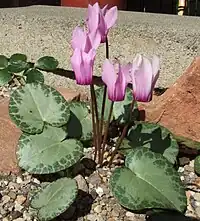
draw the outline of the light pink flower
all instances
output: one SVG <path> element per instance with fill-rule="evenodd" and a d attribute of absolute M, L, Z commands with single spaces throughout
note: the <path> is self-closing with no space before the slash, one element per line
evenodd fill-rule
<path fill-rule="evenodd" d="M 152 60 L 145 57 L 146 56 L 137 55 L 134 61 L 133 60 L 132 68 L 130 76 L 131 76 L 131 81 L 133 88 L 133 95 L 135 100 L 137 101 L 144 102 L 148 102 L 152 100 L 152 96 L 155 85 L 157 80 L 159 76 L 159 72 L 160 68 L 159 59 L 157 56 L 153 56 Z"/>
<path fill-rule="evenodd" d="M 71 56 L 71 61 L 72 67 L 74 71 L 77 84 L 84 85 L 91 85 L 92 83 L 93 71 L 94 61 L 96 53 L 94 49 L 91 50 L 87 53 L 77 48 L 74 51 L 72 58 Z"/>
<path fill-rule="evenodd" d="M 88 29 L 91 34 L 93 41 L 94 42 L 95 42 L 95 38 L 100 35 L 101 37 L 101 41 L 103 44 L 106 40 L 108 32 L 111 27 L 113 27 L 116 22 L 117 18 L 117 8 L 116 6 L 109 9 L 107 4 L 102 10 L 100 7 L 98 3 L 98 2 L 93 5 L 90 5 L 89 3 L 88 10 L 88 16 L 86 21 Z"/>
<path fill-rule="evenodd" d="M 100 43 L 100 37 L 99 39 L 99 43 L 95 42 L 95 46 L 91 40 L 90 35 L 77 26 L 73 32 L 72 41 L 71 40 L 72 47 L 74 50 L 72 58 L 71 56 L 71 61 L 72 67 L 74 71 L 77 84 L 84 85 L 88 85 L 92 84 L 93 69 L 96 52 L 95 48 L 96 49 Z"/>
<path fill-rule="evenodd" d="M 118 63 L 118 68 L 117 73 L 116 73 L 114 65 L 107 59 L 106 59 L 103 65 L 102 79 L 105 84 L 107 85 L 108 91 L 108 98 L 113 101 L 120 101 L 124 100 L 126 89 L 128 83 L 127 80 L 128 70 L 129 69 L 125 68 Z"/>

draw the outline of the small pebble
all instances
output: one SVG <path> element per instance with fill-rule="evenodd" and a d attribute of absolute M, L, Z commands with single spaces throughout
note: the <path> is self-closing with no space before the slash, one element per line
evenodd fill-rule
<path fill-rule="evenodd" d="M 22 195 L 18 195 L 15 201 L 17 203 L 20 205 L 21 205 L 26 201 L 26 197 L 25 197 Z"/>
<path fill-rule="evenodd" d="M 101 213 L 102 209 L 102 206 L 101 205 L 98 205 L 94 208 L 94 212 L 99 213 L 97 214 Z"/>
<path fill-rule="evenodd" d="M 2 203 L 3 205 L 9 202 L 10 200 L 10 196 L 6 195 L 2 197 Z"/>
<path fill-rule="evenodd" d="M 96 188 L 96 191 L 100 198 L 101 197 L 104 195 L 104 192 L 102 188 L 101 187 L 97 187 L 99 188 Z"/>
<path fill-rule="evenodd" d="M 19 184 L 21 184 L 23 181 L 21 177 L 17 177 L 16 183 L 17 182 Z"/>

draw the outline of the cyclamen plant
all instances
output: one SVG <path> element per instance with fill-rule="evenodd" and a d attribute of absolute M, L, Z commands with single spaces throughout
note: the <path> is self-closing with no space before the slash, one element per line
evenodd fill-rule
<path fill-rule="evenodd" d="M 93 140 L 94 150 L 94 159 L 100 166 L 104 166 L 105 147 L 110 145 L 110 158 L 109 165 L 110 167 L 117 152 L 125 156 L 125 164 L 115 169 L 110 179 L 110 189 L 121 205 L 133 211 L 166 210 L 173 210 L 183 213 L 187 205 L 184 187 L 174 166 L 178 153 L 178 145 L 172 134 L 165 128 L 156 124 L 139 121 L 138 115 L 137 102 L 147 102 L 151 101 L 154 87 L 158 78 L 160 70 L 159 58 L 155 56 L 150 59 L 137 54 L 132 63 L 122 64 L 118 61 L 114 63 L 109 58 L 108 32 L 115 25 L 117 18 L 117 8 L 105 6 L 102 10 L 97 3 L 89 6 L 85 30 L 77 26 L 73 32 L 72 43 L 73 54 L 71 60 L 77 84 L 90 87 L 91 97 L 91 105 L 88 109 L 88 103 L 82 102 L 67 102 L 60 93 L 37 78 L 37 73 L 43 74 L 38 70 L 53 71 L 58 65 L 58 61 L 51 57 L 44 57 L 38 60 L 35 65 L 28 66 L 25 58 L 19 54 L 15 55 L 14 67 L 20 68 L 20 75 L 23 80 L 21 87 L 12 92 L 10 99 L 9 110 L 11 119 L 22 131 L 17 150 L 17 156 L 20 167 L 32 174 L 53 174 L 62 171 L 67 171 L 63 177 L 47 185 L 32 198 L 31 205 L 37 211 L 37 215 L 40 220 L 50 220 L 64 212 L 75 201 L 78 191 L 77 183 L 73 178 L 73 174 L 69 175 L 75 165 L 81 162 L 84 156 L 83 150 L 88 141 Z M 105 44 L 106 52 L 105 60 L 102 67 L 102 77 L 103 87 L 95 88 L 93 80 L 96 52 L 100 44 Z M 109 132 L 114 124 L 118 129 L 118 133 L 113 141 L 117 140 L 112 147 L 108 142 L 112 138 Z M 10 74 L 9 68 L 13 61 L 4 57 L 3 70 Z M 31 82 L 27 80 L 32 76 Z"/>

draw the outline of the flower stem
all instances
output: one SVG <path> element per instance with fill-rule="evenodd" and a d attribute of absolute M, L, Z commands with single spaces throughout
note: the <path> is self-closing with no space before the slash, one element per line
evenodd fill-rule
<path fill-rule="evenodd" d="M 106 58 L 109 59 L 109 49 L 108 38 L 106 38 Z"/>
<path fill-rule="evenodd" d="M 105 108 L 106 100 L 107 91 L 107 87 L 105 84 L 104 88 L 103 99 L 102 104 L 101 115 L 100 126 L 99 130 L 100 134 L 99 133 L 100 137 L 100 144 L 101 146 L 102 139 L 102 135 L 104 119 Z M 106 38 L 106 58 L 109 59 L 109 49 L 108 38 Z M 104 155 L 104 151 L 102 148 L 101 155 Z M 104 156 L 101 156 L 101 160 L 103 157 Z"/>
<path fill-rule="evenodd" d="M 91 96 L 92 104 L 93 104 L 92 107 L 94 114 L 93 112 L 94 116 L 94 125 L 95 131 L 94 129 L 95 134 L 94 132 L 95 146 L 95 159 L 98 152 L 98 156 L 100 160 L 100 145 L 99 140 L 100 142 L 99 135 L 99 122 L 98 111 L 96 97 L 93 83 L 92 85 L 90 85 Z M 95 119 L 96 117 L 96 121 L 95 123 Z"/>
<path fill-rule="evenodd" d="M 110 108 L 109 115 L 106 126 L 104 137 L 102 146 L 101 157 L 99 163 L 101 166 L 103 162 L 103 160 L 104 152 L 107 139 L 108 135 L 109 128 L 110 122 L 112 115 L 114 102 L 112 101 Z"/>
<path fill-rule="evenodd" d="M 124 127 L 121 135 L 118 139 L 115 150 L 112 152 L 111 158 L 109 164 L 109 166 L 111 166 L 114 158 L 116 154 L 117 153 L 120 146 L 123 140 L 127 133 L 127 131 L 129 127 L 130 122 L 131 122 L 133 110 L 134 104 L 134 98 L 133 100 L 130 107 L 130 111 L 129 120 L 131 121 L 127 122 L 127 123 Z"/>
<path fill-rule="evenodd" d="M 95 119 L 94 106 L 94 102 L 92 94 L 92 91 L 90 87 L 91 99 L 91 105 L 92 119 L 93 133 L 93 139 L 95 150 L 94 157 L 94 161 L 96 161 L 97 153 L 97 147 L 96 136 L 97 138 L 96 134 L 97 136 L 96 131 Z"/>

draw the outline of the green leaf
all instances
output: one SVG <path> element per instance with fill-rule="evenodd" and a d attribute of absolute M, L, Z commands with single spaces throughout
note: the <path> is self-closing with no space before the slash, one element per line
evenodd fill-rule
<path fill-rule="evenodd" d="M 19 144 L 17 154 L 18 159 L 20 167 L 24 169 L 30 173 L 37 174 L 45 174 L 54 173 L 68 168 L 74 164 L 82 157 L 83 153 L 83 148 L 82 144 L 78 140 L 72 139 L 66 139 L 67 133 L 63 128 L 59 128 L 48 126 L 46 126 L 41 134 L 32 135 L 26 134 L 22 134 L 19 140 Z"/>
<path fill-rule="evenodd" d="M 31 202 L 31 207 L 38 210 L 38 218 L 43 221 L 48 221 L 58 216 L 66 210 L 75 200 L 77 196 L 78 192 L 78 188 L 75 180 L 67 178 L 62 178 L 48 185 L 44 188 L 36 195 L 34 197 Z"/>
<path fill-rule="evenodd" d="M 3 69 L 0 69 L 0 86 L 4 86 L 4 85 L 9 83 L 10 82 L 12 78 L 12 74 L 9 72 L 7 68 Z"/>
<path fill-rule="evenodd" d="M 43 56 L 45 57 L 41 57 L 40 60 L 39 58 L 35 65 L 35 67 L 39 68 L 39 69 L 47 71 L 51 71 L 56 69 L 58 65 L 58 61 L 53 57 L 47 56 Z"/>
<path fill-rule="evenodd" d="M 132 92 L 130 88 L 127 88 L 125 98 L 123 101 L 119 102 L 115 102 L 113 108 L 113 113 L 115 120 L 123 124 L 130 122 L 130 114 L 131 104 L 133 100 L 133 97 Z M 136 120 L 138 118 L 139 114 L 138 107 L 137 108 L 137 103 L 135 100 L 134 104 L 134 108 L 132 112 L 132 117 L 131 121 Z"/>
<path fill-rule="evenodd" d="M 173 134 L 174 137 L 180 145 L 183 145 L 189 148 L 194 149 L 200 150 L 200 142 L 198 142 L 194 140 L 184 137 L 175 135 Z"/>
<path fill-rule="evenodd" d="M 197 174 L 200 175 L 200 155 L 196 157 L 194 163 L 194 169 Z"/>
<path fill-rule="evenodd" d="M 33 68 L 34 69 L 30 69 L 23 74 L 26 75 L 27 79 L 26 77 L 26 82 L 29 83 L 39 82 L 44 83 L 44 77 L 43 73 L 38 70 Z"/>
<path fill-rule="evenodd" d="M 137 148 L 131 151 L 126 158 L 125 163 L 126 167 L 120 168 L 115 169 L 112 175 L 110 180 L 110 184 L 113 195 L 117 198 L 121 205 L 131 210 L 139 211 L 147 209 L 174 209 L 179 211 L 184 212 L 187 206 L 187 200 L 184 188 L 179 177 L 178 172 L 174 169 L 172 164 L 159 153 L 155 153 L 151 151 L 147 148 L 143 147 L 144 148 Z"/>
<path fill-rule="evenodd" d="M 10 58 L 9 62 L 14 64 L 15 63 L 21 62 L 22 61 L 26 62 L 27 60 L 27 56 L 23 54 L 17 53 L 15 54 L 13 54 Z"/>
<path fill-rule="evenodd" d="M 26 84 L 25 86 L 13 91 L 10 98 L 9 111 L 10 116 L 14 123 L 23 131 L 32 134 L 37 133 L 41 133 L 46 122 L 47 123 L 53 126 L 58 127 L 65 125 L 67 123 L 70 116 L 70 111 L 68 103 L 64 98 L 58 91 L 51 87 L 43 84 L 37 83 L 30 84 Z"/>
<path fill-rule="evenodd" d="M 176 141 L 173 137 L 169 130 L 164 127 L 157 124 L 145 122 L 139 122 L 129 130 L 128 134 L 127 139 L 131 141 L 131 147 L 138 147 L 142 146 L 150 148 L 153 152 L 160 153 L 173 164 L 176 162 L 176 158 L 178 154 L 179 149 L 178 145 Z M 126 155 L 128 151 L 129 150 L 127 146 L 124 147 L 126 150 Z M 121 149 L 124 149 L 122 145 Z"/>
<path fill-rule="evenodd" d="M 97 103 L 98 108 L 98 112 L 99 116 L 101 116 L 102 104 L 103 101 L 104 87 L 100 87 L 95 90 Z M 104 114 L 104 120 L 107 121 L 108 119 L 110 109 L 111 105 L 111 101 L 108 98 L 108 96 L 106 96 L 106 102 Z"/>
<path fill-rule="evenodd" d="M 81 140 L 90 140 L 92 137 L 92 118 L 90 113 L 89 115 L 89 111 L 87 106 L 86 103 L 82 102 L 71 102 L 70 104 L 70 108 L 71 112 L 69 122 L 68 120 L 67 128 L 68 136 L 70 137 L 77 138 L 81 138 Z"/>
<path fill-rule="evenodd" d="M 13 73 L 18 73 L 23 71 L 27 69 L 28 65 L 27 60 L 27 56 L 23 54 L 13 54 L 10 58 L 8 68 L 9 71 Z"/>
<path fill-rule="evenodd" d="M 0 55 L 0 69 L 5 69 L 8 65 L 8 58 L 3 55 Z"/>

